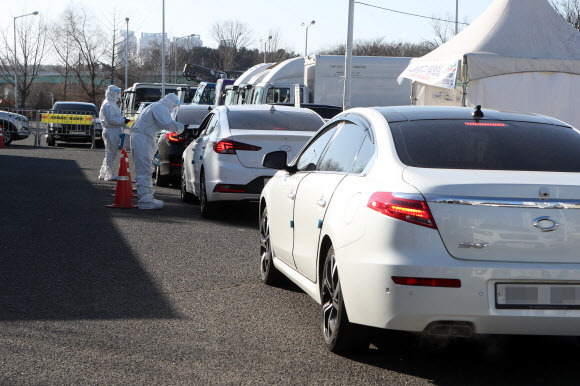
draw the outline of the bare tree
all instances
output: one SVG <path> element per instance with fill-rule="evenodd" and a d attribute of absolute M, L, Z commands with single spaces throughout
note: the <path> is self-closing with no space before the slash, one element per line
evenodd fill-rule
<path fill-rule="evenodd" d="M 7 30 L 0 31 L 0 37 L 3 49 L 0 53 L 0 77 L 10 84 L 14 87 L 14 69 L 16 61 L 16 75 L 18 82 L 18 97 L 21 107 L 25 107 L 29 96 L 31 85 L 35 80 L 41 67 L 42 62 L 47 52 L 47 28 L 42 18 L 25 18 L 17 23 L 16 31 L 17 35 L 17 57 L 15 60 L 14 49 L 14 44 L 10 41 Z"/>
<path fill-rule="evenodd" d="M 455 23 L 446 21 L 438 20 L 432 20 L 431 23 L 434 35 L 434 39 L 429 41 L 433 48 L 436 48 L 441 45 L 445 43 L 455 35 Z M 467 18 L 464 18 L 458 25 L 458 32 L 461 32 L 469 23 Z M 444 19 L 448 20 L 452 20 L 452 16 L 449 13 Z"/>
<path fill-rule="evenodd" d="M 107 76 L 105 67 L 106 65 L 100 61 L 106 58 L 107 48 L 106 37 L 98 23 L 94 23 L 94 17 L 90 15 L 83 9 L 79 9 L 67 8 L 61 16 L 59 22 L 64 33 L 59 34 L 61 40 L 64 36 L 68 36 L 71 52 L 67 54 L 63 49 L 65 44 L 61 41 L 54 45 L 54 49 L 60 60 L 66 62 L 84 93 L 89 101 L 93 103 L 97 103 L 97 99 L 101 99 L 102 89 Z"/>
<path fill-rule="evenodd" d="M 67 100 L 68 92 L 69 79 L 71 75 L 71 61 L 73 50 L 71 43 L 70 31 L 67 25 L 61 25 L 60 23 L 56 23 L 50 31 L 50 39 L 55 52 L 56 52 L 56 59 L 59 63 L 53 66 L 54 70 L 61 76 L 61 100 Z"/>
<path fill-rule="evenodd" d="M 417 57 L 425 55 L 433 49 L 428 42 L 420 43 L 385 42 L 383 37 L 370 40 L 354 41 L 353 51 L 353 55 L 358 56 L 380 56 L 403 57 Z M 319 54 L 334 55 L 345 55 L 346 50 L 344 43 L 325 50 L 320 51 Z"/>
<path fill-rule="evenodd" d="M 267 60 L 270 62 L 279 62 L 290 58 L 296 56 L 296 55 L 282 46 L 285 46 L 285 42 L 281 35 L 279 27 L 273 27 L 269 29 L 268 35 L 272 38 L 268 40 L 266 45 L 267 53 Z M 264 45 L 262 43 L 260 49 L 262 50 L 264 49 Z"/>
<path fill-rule="evenodd" d="M 116 10 L 114 10 L 111 16 L 108 20 L 107 18 L 106 27 L 109 33 L 110 39 L 108 42 L 107 55 L 109 57 L 110 69 L 110 83 L 113 84 L 117 75 L 117 68 L 120 64 L 120 58 L 124 58 L 119 54 L 124 51 L 124 47 L 119 46 L 125 42 L 120 33 L 123 27 L 123 20 L 118 17 Z"/>
<path fill-rule="evenodd" d="M 572 25 L 575 29 L 580 30 L 580 0 L 551 0 L 550 2 L 555 9 L 566 21 Z"/>
<path fill-rule="evenodd" d="M 235 20 L 227 20 L 223 21 L 219 21 L 212 24 L 209 34 L 218 44 L 218 49 L 220 61 L 220 67 L 226 71 L 234 70 L 236 66 L 235 59 L 239 49 L 244 48 L 252 42 L 252 34 L 246 23 Z"/>
<path fill-rule="evenodd" d="M 219 46 L 224 46 L 231 47 L 237 50 L 243 47 L 247 47 L 253 40 L 252 33 L 247 24 L 236 20 L 226 20 L 222 21 L 214 22 L 210 28 L 210 36 L 217 42 Z"/>

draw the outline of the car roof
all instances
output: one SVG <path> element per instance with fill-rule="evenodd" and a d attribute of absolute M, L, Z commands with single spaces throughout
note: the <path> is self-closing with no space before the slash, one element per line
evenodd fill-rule
<path fill-rule="evenodd" d="M 54 103 L 56 104 L 54 105 L 61 104 L 67 104 L 84 105 L 95 106 L 96 108 L 96 105 L 92 103 L 83 102 L 67 101 L 58 101 Z"/>
<path fill-rule="evenodd" d="M 292 106 L 277 105 L 252 104 L 248 105 L 235 105 L 219 106 L 215 108 L 219 110 L 234 111 L 269 111 L 273 108 L 278 111 L 290 111 L 308 113 L 312 113 L 316 114 L 315 112 L 307 108 L 300 108 Z"/>
<path fill-rule="evenodd" d="M 373 108 L 381 113 L 389 123 L 405 121 L 428 120 L 473 120 L 472 112 L 476 109 L 469 107 L 426 106 L 390 106 L 388 107 L 375 107 Z M 510 112 L 491 109 L 482 109 L 484 116 L 481 120 L 517 121 L 524 122 L 550 124 L 569 127 L 569 125 L 556 119 L 538 114 L 531 114 Z"/>

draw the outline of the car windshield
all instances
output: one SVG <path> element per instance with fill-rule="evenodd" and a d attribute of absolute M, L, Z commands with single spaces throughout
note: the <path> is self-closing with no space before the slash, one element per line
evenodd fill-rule
<path fill-rule="evenodd" d="M 267 109 L 269 110 L 264 110 L 228 111 L 227 114 L 230 130 L 277 130 L 300 131 L 316 132 L 324 123 L 318 115 L 310 112 L 284 111 Z"/>
<path fill-rule="evenodd" d="M 64 103 L 56 103 L 53 109 L 54 111 L 71 112 L 78 112 L 89 113 L 94 116 L 98 116 L 99 112 L 95 105 L 89 104 Z"/>
<path fill-rule="evenodd" d="M 572 128 L 539 123 L 508 121 L 423 120 L 389 123 L 399 158 L 405 165 L 425 168 L 526 171 L 567 172 L 580 172 L 580 158 L 578 154 L 580 147 L 580 133 Z"/>
<path fill-rule="evenodd" d="M 138 87 L 135 92 L 136 96 L 135 97 L 135 104 L 137 105 L 142 102 L 156 102 L 160 100 L 162 95 L 161 91 L 161 87 Z M 165 94 L 172 93 L 176 93 L 178 89 L 174 88 L 166 87 L 165 90 Z"/>

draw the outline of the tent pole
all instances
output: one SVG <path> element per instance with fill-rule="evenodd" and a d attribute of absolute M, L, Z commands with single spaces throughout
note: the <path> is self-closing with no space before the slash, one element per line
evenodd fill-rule
<path fill-rule="evenodd" d="M 411 98 L 411 105 L 415 106 L 417 101 L 416 90 L 416 82 L 412 82 L 411 95 L 410 100 Z"/>
<path fill-rule="evenodd" d="M 466 107 L 467 89 L 468 82 L 467 55 L 463 55 L 462 72 L 462 107 Z"/>

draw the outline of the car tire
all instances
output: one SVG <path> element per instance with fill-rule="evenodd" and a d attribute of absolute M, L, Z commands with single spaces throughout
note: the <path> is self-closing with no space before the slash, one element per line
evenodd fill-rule
<path fill-rule="evenodd" d="M 363 326 L 355 325 L 349 322 L 343 298 L 342 289 L 336 263 L 334 248 L 331 246 L 327 253 L 323 268 L 320 289 L 321 297 L 322 323 L 321 323 L 324 341 L 328 349 L 334 353 L 341 353 L 361 351 L 368 348 L 370 344 L 370 340 Z"/>
<path fill-rule="evenodd" d="M 8 146 L 13 140 L 14 135 L 15 131 L 16 130 L 12 124 L 3 122 L 5 123 L 0 122 L 0 126 L 2 126 L 3 132 L 3 141 L 5 146 Z"/>
<path fill-rule="evenodd" d="M 215 209 L 215 204 L 208 201 L 206 192 L 205 177 L 203 171 L 200 176 L 200 192 L 199 197 L 201 217 L 205 219 L 209 219 L 213 217 Z"/>
<path fill-rule="evenodd" d="M 54 136 L 52 135 L 47 135 L 46 140 L 47 146 L 52 147 L 56 146 L 56 141 Z"/>
<path fill-rule="evenodd" d="M 156 165 L 155 170 L 155 176 L 154 183 L 156 186 L 163 187 L 167 187 L 169 183 L 169 176 L 161 174 L 160 167 L 159 165 Z"/>
<path fill-rule="evenodd" d="M 181 173 L 180 188 L 181 192 L 180 193 L 181 199 L 183 202 L 190 203 L 194 203 L 197 201 L 195 195 L 194 195 L 186 190 L 185 172 L 185 168 L 182 167 Z"/>
<path fill-rule="evenodd" d="M 95 143 L 95 147 L 100 149 L 105 148 L 104 140 L 96 140 Z"/>
<path fill-rule="evenodd" d="M 273 256 L 271 246 L 270 234 L 267 210 L 266 206 L 262 212 L 260 219 L 260 274 L 262 282 L 267 285 L 276 286 L 280 284 L 283 279 L 282 273 L 275 268 L 273 261 Z"/>

